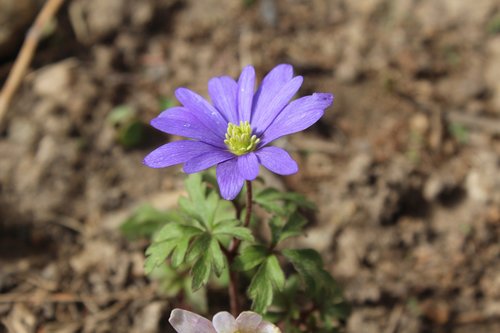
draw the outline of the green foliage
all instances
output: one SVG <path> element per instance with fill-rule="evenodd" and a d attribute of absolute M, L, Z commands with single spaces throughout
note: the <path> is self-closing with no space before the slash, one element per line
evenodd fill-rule
<path fill-rule="evenodd" d="M 293 192 L 281 192 L 273 188 L 265 188 L 256 192 L 254 199 L 255 202 L 270 213 L 284 216 L 289 215 L 299 208 L 311 209 L 315 209 L 315 205 L 301 194 Z"/>
<path fill-rule="evenodd" d="M 161 265 L 153 270 L 149 276 L 153 280 L 158 282 L 159 286 L 159 292 L 167 297 L 172 298 L 182 296 L 192 307 L 195 312 L 206 313 L 208 310 L 206 288 L 202 288 L 196 291 L 191 288 L 191 278 L 189 275 L 189 271 L 185 265 L 175 269 L 168 265 Z"/>
<path fill-rule="evenodd" d="M 465 144 L 468 142 L 469 132 L 467 128 L 463 125 L 459 123 L 453 122 L 455 123 L 450 123 L 448 127 L 449 132 L 452 136 L 458 143 Z"/>
<path fill-rule="evenodd" d="M 293 212 L 291 216 L 283 218 L 284 217 L 274 216 L 270 221 L 270 226 L 272 234 L 272 247 L 276 246 L 278 243 L 291 237 L 295 237 L 303 233 L 303 228 L 307 222 L 304 216 L 297 212 Z"/>
<path fill-rule="evenodd" d="M 236 259 L 233 268 L 240 271 L 246 271 L 256 267 L 262 263 L 267 257 L 269 252 L 268 249 L 261 245 L 252 245 L 244 248 Z"/>
<path fill-rule="evenodd" d="M 165 97 L 163 97 L 159 99 L 159 106 L 162 111 L 168 109 L 177 105 L 176 100 L 171 98 Z"/>
<path fill-rule="evenodd" d="M 269 305 L 272 303 L 274 292 L 282 289 L 285 283 L 285 275 L 275 255 L 270 255 L 261 263 L 257 271 L 253 277 L 248 288 L 248 294 L 252 300 L 252 309 L 259 313 L 264 313 Z"/>
<path fill-rule="evenodd" d="M 340 319 L 345 319 L 349 315 L 350 309 L 344 300 L 341 291 L 333 277 L 324 269 L 322 259 L 320 255 L 317 251 L 310 249 L 286 249 L 281 252 L 292 264 L 303 282 L 305 295 L 308 295 L 312 301 L 315 309 L 315 316 L 311 315 L 312 320 L 311 324 L 314 328 L 314 331 L 323 332 L 332 332 L 335 328 L 332 323 L 336 322 Z"/>
<path fill-rule="evenodd" d="M 126 148 L 133 148 L 138 146 L 145 140 L 146 128 L 144 123 L 138 119 L 136 110 L 132 107 L 128 105 L 120 105 L 111 110 L 110 114 L 108 115 L 107 120 L 117 131 L 116 136 L 119 143 Z"/>
<path fill-rule="evenodd" d="M 488 33 L 493 34 L 491 35 L 500 33 L 500 14 L 496 14 L 488 23 L 487 28 Z"/>
<path fill-rule="evenodd" d="M 330 287 L 334 285 L 334 281 L 328 272 L 323 269 L 323 264 L 321 256 L 317 251 L 310 249 L 286 249 L 281 252 L 290 261 L 305 283 L 309 291 L 314 295 L 318 295 L 322 297 L 327 297 L 332 296 Z"/>
<path fill-rule="evenodd" d="M 144 237 L 149 238 L 166 223 L 169 221 L 176 221 L 180 217 L 174 212 L 163 212 L 156 209 L 149 205 L 144 205 L 135 210 L 131 216 L 126 219 L 124 223 L 120 227 L 121 231 L 127 238 L 132 240 Z"/>
<path fill-rule="evenodd" d="M 211 188 L 207 188 L 206 183 L 202 182 L 202 175 L 198 174 L 188 176 L 185 183 L 188 197 L 180 197 L 179 202 L 180 211 L 175 219 L 170 219 L 154 237 L 152 243 L 146 251 L 145 271 L 148 275 L 158 266 L 170 258 L 170 264 L 175 268 L 184 263 L 192 265 L 191 273 L 193 290 L 197 290 L 208 282 L 212 272 L 217 276 L 221 275 L 226 267 L 226 259 L 221 247 L 229 242 L 232 238 L 252 242 L 254 239 L 249 229 L 242 226 L 240 221 L 233 218 L 234 214 L 232 205 L 228 202 L 220 199 L 216 191 Z"/>
<path fill-rule="evenodd" d="M 145 271 L 153 279 L 159 280 L 162 291 L 171 297 L 181 293 L 184 300 L 206 305 L 206 287 L 221 288 L 226 285 L 214 283 L 215 277 L 220 281 L 228 278 L 230 269 L 242 275 L 239 283 L 246 283 L 246 292 L 252 303 L 252 309 L 274 322 L 283 322 L 288 332 L 336 332 L 339 320 L 346 318 L 349 310 L 335 281 L 324 268 L 320 254 L 312 249 L 282 249 L 285 240 L 302 234 L 307 221 L 303 214 L 304 210 L 314 209 L 314 204 L 298 193 L 282 192 L 275 189 L 255 190 L 254 203 L 271 214 L 267 219 L 271 234 L 270 239 L 256 239 L 250 228 L 242 225 L 240 218 L 245 216 L 244 193 L 232 203 L 219 198 L 216 180 L 213 173 L 188 175 L 185 182 L 187 196 L 179 198 L 178 209 L 161 212 L 149 206 L 140 207 L 120 228 L 128 238 L 149 237 L 153 240 L 146 251 Z M 250 225 L 259 226 L 263 223 L 254 215 L 255 224 Z"/>
<path fill-rule="evenodd" d="M 176 257 L 183 260 L 187 251 L 185 244 L 189 244 L 192 239 L 198 240 L 206 238 L 202 229 L 192 226 L 180 224 L 173 222 L 175 223 L 169 223 L 162 228 L 154 238 L 152 243 L 146 251 L 146 255 L 145 270 L 148 275 L 153 271 L 153 269 L 161 264 L 174 252 Z M 174 263 L 171 264 L 175 267 Z"/>

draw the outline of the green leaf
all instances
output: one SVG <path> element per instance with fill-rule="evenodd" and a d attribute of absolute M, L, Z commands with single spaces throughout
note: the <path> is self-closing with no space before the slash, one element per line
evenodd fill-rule
<path fill-rule="evenodd" d="M 184 212 L 189 216 L 200 222 L 204 226 L 206 230 L 210 230 L 221 221 L 234 217 L 234 208 L 230 202 L 220 199 L 218 192 L 211 188 L 207 189 L 207 184 L 203 180 L 202 174 L 193 174 L 188 176 L 185 182 L 189 198 L 181 197 L 179 200 L 179 205 Z"/>
<path fill-rule="evenodd" d="M 161 110 L 165 110 L 177 105 L 175 99 L 167 97 L 161 97 L 159 100 L 159 105 Z"/>
<path fill-rule="evenodd" d="M 118 132 L 118 142 L 126 148 L 133 148 L 139 146 L 145 139 L 146 129 L 145 125 L 142 121 L 138 120 L 133 120 L 122 125 Z"/>
<path fill-rule="evenodd" d="M 273 246 L 284 240 L 289 238 L 301 235 L 303 227 L 305 226 L 307 222 L 303 215 L 296 211 L 292 215 L 286 219 L 286 223 L 283 224 L 283 218 L 275 216 L 270 220 L 270 224 L 272 235 L 272 240 Z"/>
<path fill-rule="evenodd" d="M 264 313 L 268 306 L 272 303 L 273 295 L 273 289 L 267 278 L 265 266 L 263 263 L 259 268 L 254 276 L 248 289 L 248 293 L 251 299 L 253 300 L 252 305 L 252 309 L 256 312 L 260 313 Z"/>
<path fill-rule="evenodd" d="M 213 268 L 217 276 L 221 275 L 225 267 L 225 257 L 217 240 L 210 237 L 210 235 L 205 234 L 197 238 L 200 240 L 193 243 L 193 251 L 198 252 L 198 248 L 204 248 L 204 251 L 200 253 L 191 271 L 192 279 L 192 286 L 193 290 L 197 290 L 208 282 L 212 268 Z"/>
<path fill-rule="evenodd" d="M 211 269 L 210 255 L 206 252 L 205 254 L 198 258 L 193 267 L 191 271 L 192 279 L 192 289 L 197 290 L 207 283 L 210 275 Z"/>
<path fill-rule="evenodd" d="M 191 226 L 184 225 L 176 223 L 167 223 L 160 231 L 156 233 L 152 244 L 147 248 L 146 253 L 145 270 L 146 274 L 150 274 L 153 270 L 156 267 L 163 263 L 173 251 L 173 265 L 178 266 L 183 260 L 186 253 L 186 247 L 192 238 L 204 232 L 201 229 Z"/>
<path fill-rule="evenodd" d="M 129 121 L 135 117 L 137 113 L 136 108 L 135 110 L 132 106 L 126 105 L 119 105 L 121 106 L 117 106 L 111 110 L 107 117 L 107 121 L 114 126 L 122 124 Z"/>
<path fill-rule="evenodd" d="M 203 225 L 203 219 L 200 211 L 199 211 L 194 207 L 189 199 L 185 197 L 180 197 L 178 201 L 179 206 L 182 211 L 189 216 L 199 222 Z"/>
<path fill-rule="evenodd" d="M 160 211 L 148 205 L 144 205 L 135 210 L 131 216 L 127 218 L 123 224 L 120 227 L 121 232 L 129 239 L 135 239 L 143 237 L 151 237 L 155 231 L 156 231 L 163 225 L 168 222 L 175 221 L 176 219 L 174 211 L 166 212 Z"/>
<path fill-rule="evenodd" d="M 216 275 L 219 276 L 221 275 L 223 270 L 225 267 L 225 257 L 222 251 L 218 241 L 214 238 L 212 238 L 210 244 L 210 251 L 211 259 L 213 263 L 214 270 Z"/>
<path fill-rule="evenodd" d="M 191 237 L 201 234 L 204 231 L 199 228 L 192 226 L 185 225 L 177 223 L 168 223 L 156 233 L 153 239 L 153 242 L 159 242 L 167 240 Z"/>
<path fill-rule="evenodd" d="M 187 262 L 191 262 L 196 260 L 205 254 L 209 248 L 211 240 L 211 235 L 207 233 L 204 233 L 198 237 L 193 241 L 188 253 L 187 258 Z"/>
<path fill-rule="evenodd" d="M 280 215 L 287 215 L 290 211 L 294 211 L 298 207 L 310 209 L 315 209 L 315 204 L 308 200 L 302 195 L 298 193 L 292 192 L 281 192 L 276 189 L 272 188 L 264 188 L 264 189 L 257 191 L 254 200 L 256 203 L 266 210 L 272 213 Z"/>
<path fill-rule="evenodd" d="M 251 269 L 259 265 L 267 258 L 268 254 L 268 250 L 264 246 L 258 245 L 254 245 L 252 246 L 248 246 L 243 248 L 239 256 L 237 256 L 234 262 L 234 269 L 241 271 L 246 271 Z"/>
<path fill-rule="evenodd" d="M 147 248 L 146 253 L 145 270 L 146 274 L 150 274 L 154 269 L 156 267 L 163 263 L 170 254 L 174 248 L 175 244 L 171 242 L 165 241 L 164 242 L 154 243 Z"/>
<path fill-rule="evenodd" d="M 259 313 L 264 313 L 267 307 L 272 303 L 274 291 L 282 289 L 285 282 L 285 277 L 280 265 L 275 255 L 272 255 L 267 257 L 265 261 L 260 265 L 250 284 L 248 291 L 249 296 L 253 301 L 252 306 L 253 310 Z"/>
<path fill-rule="evenodd" d="M 285 276 L 283 271 L 276 256 L 272 255 L 267 258 L 266 263 L 266 268 L 268 277 L 273 286 L 279 290 L 283 289 L 283 287 L 285 283 Z"/>
<path fill-rule="evenodd" d="M 242 226 L 237 225 L 241 223 L 237 220 L 226 220 L 228 221 L 221 222 L 216 225 L 213 230 L 213 235 L 225 235 L 240 239 L 241 240 L 252 242 L 255 240 L 250 229 Z"/>
<path fill-rule="evenodd" d="M 189 237 L 185 237 L 177 243 L 177 245 L 172 254 L 171 263 L 172 267 L 175 268 L 179 267 L 184 261 L 189 245 L 191 238 Z"/>
<path fill-rule="evenodd" d="M 321 257 L 317 251 L 310 249 L 287 249 L 282 251 L 282 253 L 292 264 L 304 281 L 308 289 L 317 295 L 322 294 L 323 296 L 330 295 L 334 292 L 335 282 L 329 273 L 323 269 L 323 263 Z"/>

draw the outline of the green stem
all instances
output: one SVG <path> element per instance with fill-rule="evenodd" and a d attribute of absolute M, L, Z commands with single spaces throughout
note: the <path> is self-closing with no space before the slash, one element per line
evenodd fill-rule
<path fill-rule="evenodd" d="M 237 272 L 229 269 L 229 289 L 230 307 L 232 315 L 236 317 L 240 312 L 240 308 L 238 290 L 239 278 Z M 252 209 L 252 185 L 251 181 L 246 181 L 246 186 L 247 190 L 246 197 L 246 213 L 244 222 L 243 226 L 248 227 L 251 219 Z M 228 250 L 225 254 L 226 254 L 228 262 L 230 268 L 237 254 L 241 242 L 239 239 L 233 238 Z"/>

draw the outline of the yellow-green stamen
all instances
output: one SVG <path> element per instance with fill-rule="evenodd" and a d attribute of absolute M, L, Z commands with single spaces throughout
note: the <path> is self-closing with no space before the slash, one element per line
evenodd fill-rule
<path fill-rule="evenodd" d="M 252 130 L 250 125 L 248 121 L 241 121 L 239 126 L 229 122 L 224 142 L 230 151 L 236 155 L 242 155 L 255 150 L 260 140 L 256 135 L 252 135 Z"/>

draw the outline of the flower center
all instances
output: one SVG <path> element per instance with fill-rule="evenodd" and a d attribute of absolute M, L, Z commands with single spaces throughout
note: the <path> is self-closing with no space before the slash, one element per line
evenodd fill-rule
<path fill-rule="evenodd" d="M 232 123 L 228 124 L 227 132 L 225 136 L 226 138 L 224 142 L 230 151 L 236 155 L 242 155 L 252 151 L 256 149 L 256 147 L 260 140 L 256 135 L 252 135 L 252 130 L 250 125 L 248 121 L 241 121 L 239 126 Z"/>

